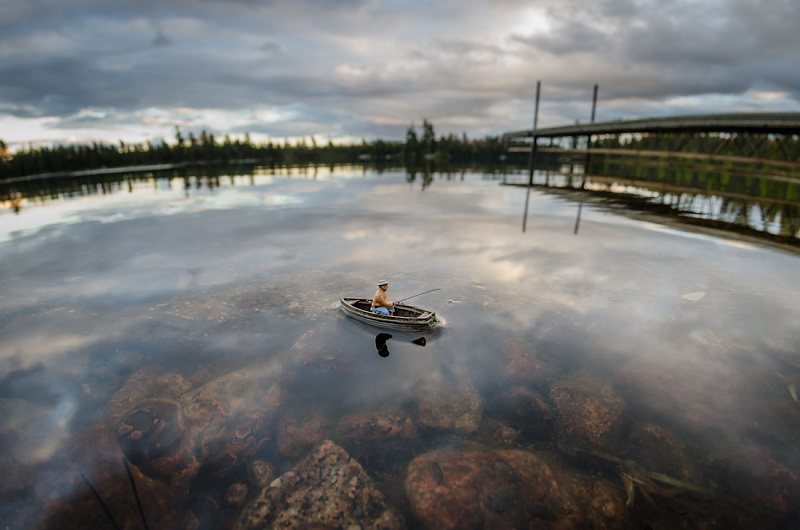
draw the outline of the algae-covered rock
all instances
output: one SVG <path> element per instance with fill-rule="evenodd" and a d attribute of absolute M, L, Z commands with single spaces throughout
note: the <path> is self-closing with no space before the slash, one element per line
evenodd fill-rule
<path fill-rule="evenodd" d="M 332 429 L 332 420 L 320 410 L 294 410 L 286 413 L 280 420 L 276 439 L 278 451 L 284 456 L 291 459 L 297 459 L 306 455 L 318 444 L 330 436 Z"/>
<path fill-rule="evenodd" d="M 562 447 L 587 448 L 614 452 L 622 426 L 623 414 L 626 408 L 625 402 L 609 383 L 601 379 L 588 376 L 580 376 L 572 379 L 555 383 L 551 388 L 550 397 L 557 410 L 558 416 L 557 421 L 558 439 Z"/>
<path fill-rule="evenodd" d="M 519 338 L 511 338 L 502 342 L 498 354 L 498 364 L 501 368 L 500 381 L 504 384 L 519 384 L 531 386 L 546 384 L 555 378 L 556 372 L 550 363 L 540 357 L 534 345 L 525 339 Z"/>
<path fill-rule="evenodd" d="M 409 464 L 405 484 L 406 492 L 412 513 L 427 528 L 484 528 L 511 529 L 522 528 L 569 529 L 588 528 L 592 529 L 627 528 L 628 522 L 621 488 L 599 480 L 572 475 L 555 466 L 550 456 L 519 450 L 436 450 L 419 456 Z"/>
<path fill-rule="evenodd" d="M 291 470 L 272 482 L 256 499 L 247 504 L 234 528 L 240 530 L 275 528 L 355 528 L 391 530 L 404 528 L 403 520 L 397 512 L 387 506 L 381 492 L 377 490 L 360 464 L 351 458 L 344 449 L 329 440 L 323 442 L 315 451 Z"/>
<path fill-rule="evenodd" d="M 418 421 L 420 425 L 437 429 L 450 430 L 463 434 L 471 433 L 477 430 L 482 419 L 484 404 L 483 400 L 474 387 L 469 379 L 464 377 L 454 380 L 445 378 L 433 381 L 427 381 L 420 389 L 418 393 Z"/>
<path fill-rule="evenodd" d="M 105 409 L 106 417 L 112 421 L 116 421 L 133 408 L 146 399 L 157 398 L 176 399 L 192 388 L 192 384 L 180 375 L 172 373 L 159 373 L 152 369 L 143 368 L 131 375 L 123 385 L 110 399 Z"/>

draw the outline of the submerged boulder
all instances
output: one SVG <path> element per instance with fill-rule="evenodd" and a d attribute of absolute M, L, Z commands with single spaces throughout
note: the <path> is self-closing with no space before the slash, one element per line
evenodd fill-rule
<path fill-rule="evenodd" d="M 684 443 L 671 431 L 661 426 L 650 423 L 635 423 L 631 428 L 626 446 L 625 457 L 643 467 L 684 481 L 695 482 L 699 481 L 699 476 L 692 459 L 686 452 Z"/>
<path fill-rule="evenodd" d="M 553 431 L 554 415 L 544 397 L 535 390 L 517 384 L 499 394 L 494 405 L 495 412 L 502 417 L 507 419 L 513 424 L 532 436 L 545 437 L 551 435 Z"/>
<path fill-rule="evenodd" d="M 294 410 L 286 413 L 280 420 L 276 440 L 278 452 L 289 459 L 297 459 L 306 455 L 318 444 L 330 436 L 332 429 L 332 421 L 320 410 Z"/>
<path fill-rule="evenodd" d="M 135 374 L 117 395 L 109 407 L 108 413 L 124 454 L 145 472 L 166 482 L 178 492 L 184 494 L 188 492 L 191 482 L 203 467 L 211 476 L 223 477 L 252 458 L 258 449 L 274 437 L 276 416 L 286 396 L 278 385 L 271 384 L 270 372 L 260 373 L 249 370 L 233 372 L 186 392 L 188 383 L 172 376 L 157 376 L 143 372 Z M 182 390 L 180 397 L 172 397 Z"/>
<path fill-rule="evenodd" d="M 508 529 L 533 527 L 549 529 L 606 528 L 627 528 L 627 522 L 624 504 L 625 500 L 621 489 L 603 481 L 571 475 L 553 466 L 551 457 L 520 450 L 477 450 L 473 451 L 437 450 L 419 456 L 409 464 L 405 487 L 412 513 L 427 528 L 489 528 Z"/>
<path fill-rule="evenodd" d="M 395 510 L 387 507 L 381 492 L 377 490 L 360 464 L 351 458 L 343 448 L 327 440 L 293 469 L 275 480 L 252 501 L 246 505 L 234 529 L 245 530 L 271 528 L 368 528 L 388 530 L 404 528 L 403 520 Z"/>
<path fill-rule="evenodd" d="M 520 432 L 516 429 L 499 420 L 489 419 L 484 424 L 482 428 L 484 431 L 484 437 L 491 445 L 508 448 L 516 447 L 520 442 Z"/>
<path fill-rule="evenodd" d="M 120 447 L 113 432 L 101 425 L 95 425 L 76 435 L 70 454 L 64 456 L 69 459 L 74 467 L 69 473 L 60 473 L 55 480 L 49 480 L 38 487 L 48 488 L 48 493 L 40 495 L 48 500 L 41 521 L 35 528 L 105 528 L 110 526 L 108 517 L 85 481 L 89 482 L 102 499 L 118 525 L 123 528 L 139 528 L 142 524 L 137 505 L 133 497 L 131 480 L 122 460 Z M 151 528 L 182 528 L 191 516 L 181 508 L 182 499 L 165 484 L 142 473 L 136 465 L 129 463 L 129 468 L 141 504 Z"/>
<path fill-rule="evenodd" d="M 344 416 L 339 422 L 337 429 L 337 436 L 344 441 L 362 443 L 393 439 L 413 440 L 417 434 L 413 423 L 407 413 L 399 409 L 387 409 L 378 411 L 355 413 Z"/>
<path fill-rule="evenodd" d="M 468 378 L 462 377 L 457 379 L 447 379 L 430 380 L 424 383 L 418 393 L 418 421 L 420 425 L 437 429 L 450 430 L 463 434 L 475 432 L 479 427 L 483 414 L 484 402 Z"/>
<path fill-rule="evenodd" d="M 120 389 L 111 397 L 105 409 L 106 417 L 112 421 L 117 421 L 130 410 L 146 399 L 157 398 L 175 399 L 192 388 L 192 384 L 180 375 L 172 373 L 159 373 L 150 368 L 142 368 L 130 376 Z"/>
<path fill-rule="evenodd" d="M 501 343 L 498 355 L 500 362 L 497 364 L 501 367 L 500 380 L 502 384 L 514 384 L 532 386 L 544 385 L 555 379 L 556 371 L 548 361 L 540 358 L 535 346 L 530 342 L 521 338 L 510 338 Z"/>
<path fill-rule="evenodd" d="M 561 447 L 569 449 L 578 448 L 587 448 L 614 452 L 621 430 L 626 403 L 610 384 L 599 378 L 584 375 L 568 380 L 555 383 L 550 390 L 550 397 L 556 408 L 558 414 L 557 421 L 558 440 Z"/>

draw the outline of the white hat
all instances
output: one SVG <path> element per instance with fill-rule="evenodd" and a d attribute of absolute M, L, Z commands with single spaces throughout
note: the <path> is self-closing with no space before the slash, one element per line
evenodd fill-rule
<path fill-rule="evenodd" d="M 388 285 L 389 282 L 386 280 L 381 280 L 376 284 L 379 285 L 377 286 Z"/>

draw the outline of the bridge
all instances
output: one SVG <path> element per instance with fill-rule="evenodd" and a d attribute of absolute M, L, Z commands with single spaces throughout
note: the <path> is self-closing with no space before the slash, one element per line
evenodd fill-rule
<path fill-rule="evenodd" d="M 611 155 L 690 159 L 790 169 L 792 173 L 800 168 L 800 113 L 739 113 L 733 114 L 692 115 L 589 123 L 510 132 L 503 136 L 509 151 L 529 151 L 533 154 L 537 151 Z M 549 145 L 541 145 L 540 139 L 549 139 Z"/>

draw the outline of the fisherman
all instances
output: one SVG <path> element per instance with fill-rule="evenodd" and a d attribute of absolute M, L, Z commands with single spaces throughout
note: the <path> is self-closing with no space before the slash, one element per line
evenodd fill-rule
<path fill-rule="evenodd" d="M 385 280 L 378 281 L 378 288 L 374 295 L 371 307 L 371 312 L 382 314 L 386 316 L 393 316 L 395 311 L 395 304 L 389 300 L 386 294 L 389 282 Z"/>

